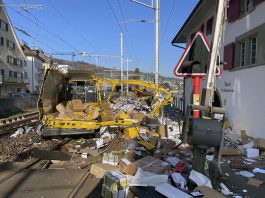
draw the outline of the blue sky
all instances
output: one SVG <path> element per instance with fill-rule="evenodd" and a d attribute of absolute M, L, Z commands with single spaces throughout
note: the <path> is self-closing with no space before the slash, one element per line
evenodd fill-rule
<path fill-rule="evenodd" d="M 103 54 L 120 55 L 120 28 L 116 20 L 121 21 L 135 19 L 154 19 L 154 11 L 134 3 L 129 0 L 109 0 L 111 6 L 115 14 L 114 15 L 109 5 L 107 0 L 3 0 L 7 5 L 16 4 L 27 4 L 42 5 L 43 9 L 28 9 L 27 11 L 21 10 L 17 7 L 11 7 L 7 8 L 10 17 L 14 27 L 16 27 L 25 33 L 16 30 L 19 39 L 27 42 L 29 46 L 35 45 L 37 48 L 41 48 L 45 53 L 64 52 L 86 52 L 96 54 Z M 161 0 L 160 45 L 160 74 L 173 77 L 173 70 L 182 52 L 182 50 L 171 45 L 172 40 L 199 0 Z M 141 71 L 150 72 L 154 72 L 154 23 L 128 23 L 120 25 L 124 35 L 124 56 L 135 60 L 129 64 L 130 70 L 139 67 Z M 111 68 L 120 68 L 120 60 L 116 58 L 100 58 L 99 65 Z M 75 59 L 83 60 L 91 63 L 95 63 L 95 58 L 81 57 L 80 56 Z M 59 58 L 71 59 L 71 56 L 56 56 Z M 143 0 L 141 1 L 149 4 L 152 0 Z"/>

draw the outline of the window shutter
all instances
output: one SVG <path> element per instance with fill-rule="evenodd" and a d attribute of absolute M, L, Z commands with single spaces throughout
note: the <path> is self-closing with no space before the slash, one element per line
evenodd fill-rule
<path fill-rule="evenodd" d="M 223 68 L 225 70 L 226 70 L 234 68 L 234 61 L 235 43 L 231 43 L 227 45 L 224 48 L 224 63 L 225 61 Z"/>
<path fill-rule="evenodd" d="M 230 0 L 229 3 L 229 7 L 227 13 L 228 22 L 230 23 L 236 21 L 240 16 L 240 0 Z"/>
<path fill-rule="evenodd" d="M 253 0 L 255 6 L 256 6 L 265 0 Z"/>

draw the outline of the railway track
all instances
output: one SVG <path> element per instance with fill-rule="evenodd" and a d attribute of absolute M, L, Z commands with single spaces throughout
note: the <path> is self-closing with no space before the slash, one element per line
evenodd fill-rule
<path fill-rule="evenodd" d="M 0 180 L 0 184 L 4 183 L 6 181 L 20 172 L 24 170 L 34 166 L 34 165 L 39 164 L 43 161 L 45 162 L 45 160 L 43 160 L 36 158 L 38 159 L 33 159 L 28 162 L 23 166 L 16 169 L 6 176 L 1 179 Z M 68 138 L 63 141 L 53 146 L 50 150 L 51 151 L 60 149 L 60 148 L 70 142 L 73 139 Z"/>
<path fill-rule="evenodd" d="M 34 111 L 34 112 L 27 113 L 15 116 L 12 116 L 8 118 L 0 119 L 0 136 L 3 135 L 7 134 L 14 131 L 15 130 L 20 127 L 22 127 L 26 125 L 31 125 L 35 124 L 38 120 L 39 116 L 39 112 L 38 111 Z"/>

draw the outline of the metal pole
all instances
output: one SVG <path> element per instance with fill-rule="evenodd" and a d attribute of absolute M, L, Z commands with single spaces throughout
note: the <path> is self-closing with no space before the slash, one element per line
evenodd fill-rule
<path fill-rule="evenodd" d="M 159 23 L 160 7 L 160 0 L 155 0 L 155 83 L 158 87 L 159 81 Z"/>
<path fill-rule="evenodd" d="M 121 31 L 120 36 L 120 41 L 121 47 L 120 45 L 121 49 L 121 61 L 120 59 L 121 63 L 121 80 L 123 80 L 123 34 Z M 123 84 L 121 84 L 121 91 L 123 91 Z"/>
<path fill-rule="evenodd" d="M 215 76 L 214 75 L 216 66 L 218 51 L 220 48 L 221 41 L 223 30 L 223 24 L 225 16 L 225 10 L 227 6 L 227 0 L 219 0 L 218 10 L 216 18 L 216 21 L 214 33 L 213 42 L 210 60 L 208 73 L 206 90 L 205 103 L 204 105 L 207 106 L 212 106 L 212 98 L 214 90 L 214 80 Z"/>
<path fill-rule="evenodd" d="M 127 81 L 129 79 L 128 76 L 128 63 L 129 61 L 127 57 Z M 127 95 L 129 91 L 128 83 L 127 84 Z"/>

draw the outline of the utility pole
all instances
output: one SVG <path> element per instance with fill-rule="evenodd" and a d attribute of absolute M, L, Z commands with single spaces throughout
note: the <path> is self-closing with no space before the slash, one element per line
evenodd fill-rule
<path fill-rule="evenodd" d="M 120 48 L 121 52 L 120 58 L 121 64 L 121 80 L 123 80 L 123 34 L 121 31 L 120 36 L 120 46 L 121 44 Z M 121 91 L 123 91 L 123 84 L 121 84 Z"/>
<path fill-rule="evenodd" d="M 126 80 L 129 80 L 129 74 L 128 72 L 129 62 L 132 61 L 134 60 L 129 60 L 127 57 L 126 61 L 125 59 L 126 63 L 127 75 Z M 129 90 L 128 82 L 127 85 L 127 94 Z"/>
<path fill-rule="evenodd" d="M 160 0 L 155 0 L 155 8 L 154 6 L 155 12 L 155 83 L 158 87 L 159 83 L 159 28 L 160 12 Z"/>
<path fill-rule="evenodd" d="M 154 4 L 152 0 L 152 5 L 149 5 L 138 0 L 130 0 L 133 2 L 146 7 L 153 9 L 155 12 L 155 70 L 154 75 L 155 73 L 155 83 L 158 87 L 159 83 L 159 49 L 159 31 L 160 13 L 160 0 L 154 0 L 155 2 Z M 144 20 L 143 20 L 139 22 L 148 22 Z"/>

